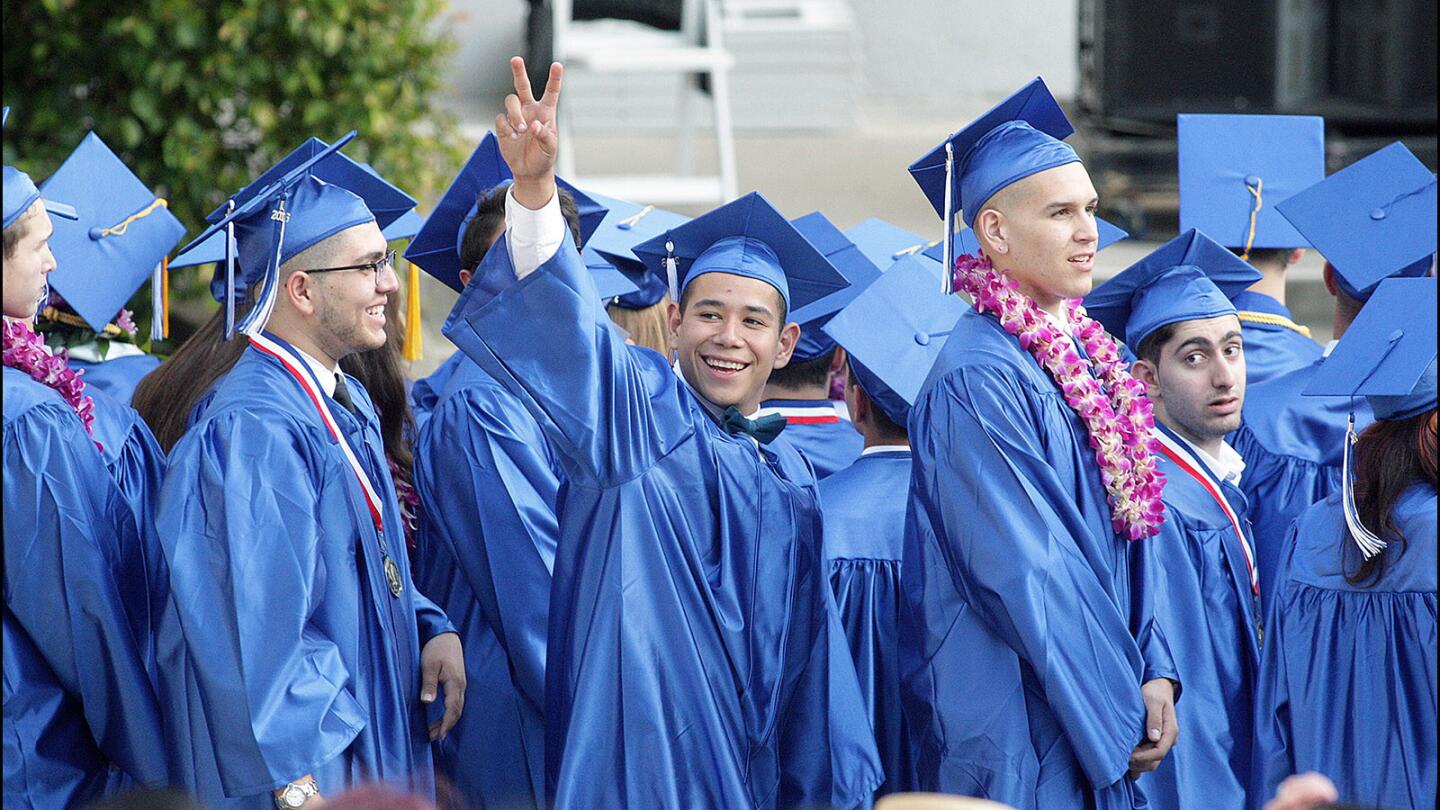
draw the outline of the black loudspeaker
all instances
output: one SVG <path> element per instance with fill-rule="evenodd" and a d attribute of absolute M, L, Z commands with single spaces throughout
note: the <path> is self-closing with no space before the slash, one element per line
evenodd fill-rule
<path fill-rule="evenodd" d="M 1325 115 L 1328 128 L 1417 132 L 1434 131 L 1436 122 L 1436 1 L 1427 0 L 1080 0 L 1080 105 L 1095 123 L 1114 129 L 1148 131 L 1158 127 L 1173 129 L 1175 114 L 1183 112 Z"/>

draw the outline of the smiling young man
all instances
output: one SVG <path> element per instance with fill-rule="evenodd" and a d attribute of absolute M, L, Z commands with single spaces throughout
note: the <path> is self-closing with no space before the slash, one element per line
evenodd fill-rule
<path fill-rule="evenodd" d="M 558 212 L 553 167 L 558 146 L 554 117 L 563 70 L 554 64 L 544 96 L 533 99 L 519 58 L 511 62 L 516 91 L 495 123 L 501 150 L 516 179 L 508 198 L 506 234 L 490 251 L 447 322 L 445 334 L 520 400 L 541 425 L 566 468 L 551 595 L 546 679 L 546 801 L 555 808 L 856 806 L 880 781 L 874 745 L 827 583 L 821 571 L 821 527 L 814 473 L 794 449 L 773 439 L 784 418 L 752 420 L 771 369 L 788 361 L 799 331 L 787 313 L 845 284 L 833 267 L 759 196 L 752 194 L 665 233 L 634 249 L 681 292 L 669 315 L 679 374 L 656 352 L 626 345 L 616 333 Z"/>
<path fill-rule="evenodd" d="M 1059 139 L 1073 130 L 1038 78 L 910 167 L 942 217 L 959 209 L 976 236 L 981 256 L 961 257 L 955 275 L 978 306 L 960 317 L 909 413 L 913 469 L 902 573 L 900 676 L 912 770 L 907 788 L 986 797 L 1021 808 L 1130 807 L 1142 800 L 1135 777 L 1156 767 L 1175 740 L 1173 663 L 1154 621 L 1145 578 L 1154 519 L 1160 510 L 1154 484 L 1140 475 L 1152 465 L 1145 440 L 1125 440 L 1121 425 L 1143 424 L 1143 413 L 1113 395 L 1117 386 L 1133 392 L 1134 382 L 1091 361 L 1094 351 L 1116 349 L 1075 320 L 1065 302 L 1088 294 L 1098 241 L 1096 192 L 1076 153 Z M 1124 421 L 1068 400 L 1103 378 L 1109 388 L 1092 393 L 1122 410 Z M 1104 477 L 1091 439 L 1106 450 Z"/>
<path fill-rule="evenodd" d="M 411 583 L 400 515 L 373 406 L 360 384 L 338 371 L 340 358 L 384 345 L 386 299 L 399 288 L 392 257 L 368 200 L 313 175 L 309 170 L 333 149 L 326 148 L 269 183 L 254 184 L 202 238 L 233 224 L 244 282 L 261 296 L 239 325 L 250 346 L 217 386 L 205 412 L 173 449 L 156 516 L 183 638 L 184 673 L 172 673 L 165 694 L 175 704 L 173 742 L 191 766 L 194 791 L 219 804 L 219 791 L 243 806 L 296 808 L 361 781 L 380 780 L 420 793 L 432 789 L 430 742 L 450 730 L 462 708 L 465 684 L 461 647 L 445 616 Z M 436 702 L 438 685 L 445 689 L 445 715 L 426 726 L 427 705 Z"/>
<path fill-rule="evenodd" d="M 1157 587 L 1165 594 L 1155 608 L 1186 692 L 1175 713 L 1186 738 L 1143 784 L 1151 806 L 1164 810 L 1198 806 L 1248 807 L 1253 698 L 1260 642 L 1260 589 L 1246 500 L 1240 488 L 1245 463 L 1225 438 L 1239 426 L 1247 379 L 1244 338 L 1234 299 L 1261 277 L 1259 272 L 1198 231 L 1187 231 L 1096 289 L 1084 302 L 1089 314 L 1137 350 L 1133 373 L 1154 405 L 1155 437 L 1161 444 L 1160 470 L 1165 476 L 1166 523 L 1153 542 Z"/>
<path fill-rule="evenodd" d="M 151 677 L 148 569 L 141 524 L 107 467 L 89 421 L 94 406 L 62 359 L 50 356 L 30 325 L 47 293 L 47 276 L 57 267 L 48 243 L 53 232 L 50 211 L 73 221 L 78 216 L 72 207 L 44 199 L 27 174 L 7 164 L 4 171 L 3 254 L 4 369 L 3 373 L 4 615 L 4 805 L 20 807 L 77 807 L 127 784 L 163 785 L 168 782 L 159 704 Z"/>

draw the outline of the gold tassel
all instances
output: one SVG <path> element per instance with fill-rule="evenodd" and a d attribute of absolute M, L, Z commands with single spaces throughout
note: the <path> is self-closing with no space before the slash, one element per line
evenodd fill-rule
<path fill-rule="evenodd" d="M 161 274 L 162 290 L 162 310 L 161 314 L 162 322 L 162 339 L 168 339 L 170 334 L 169 313 L 169 303 L 170 297 L 168 263 L 168 256 L 162 258 L 162 270 Z"/>
<path fill-rule="evenodd" d="M 406 307 L 406 329 L 402 352 L 404 359 L 413 362 L 421 359 L 423 355 L 421 306 L 420 297 L 420 272 L 418 266 L 411 262 L 407 262 L 408 284 Z"/>

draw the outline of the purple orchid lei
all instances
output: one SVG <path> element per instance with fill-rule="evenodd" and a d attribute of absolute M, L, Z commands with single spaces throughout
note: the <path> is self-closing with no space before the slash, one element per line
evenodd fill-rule
<path fill-rule="evenodd" d="M 1132 377 L 1116 346 L 1100 324 L 1089 318 L 1077 298 L 1066 302 L 1070 323 L 1075 326 L 1071 337 L 1081 343 L 1089 356 L 1088 364 L 1034 301 L 1022 293 L 1014 280 L 996 270 L 984 256 L 962 255 L 957 259 L 954 274 L 956 286 L 971 295 L 976 311 L 993 313 L 1007 333 L 1013 335 L 1058 384 L 1067 403 L 1085 424 L 1111 507 L 1113 528 L 1130 542 L 1155 535 L 1164 521 L 1163 491 L 1164 477 L 1157 469 L 1154 454 L 1160 450 L 1152 436 L 1153 422 L 1152 406 L 1140 383 Z"/>
<path fill-rule="evenodd" d="M 23 321 L 5 319 L 3 329 L 3 365 L 25 372 L 33 379 L 56 390 L 76 412 L 87 432 L 93 436 L 94 406 L 92 398 L 84 393 L 85 385 L 81 379 L 83 372 L 71 369 L 68 364 L 68 353 L 61 350 L 52 355 L 46 351 L 40 337 Z M 103 446 L 96 440 L 95 446 L 103 451 Z"/>

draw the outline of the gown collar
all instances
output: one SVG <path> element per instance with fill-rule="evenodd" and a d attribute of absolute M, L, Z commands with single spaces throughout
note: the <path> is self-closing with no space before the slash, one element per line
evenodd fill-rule
<path fill-rule="evenodd" d="M 1207 473 L 1215 480 L 1238 488 L 1246 464 L 1243 458 L 1228 442 L 1222 441 L 1218 457 L 1209 454 L 1176 432 L 1157 422 L 1156 427 L 1157 438 L 1162 442 L 1183 447 L 1201 463 Z"/>

